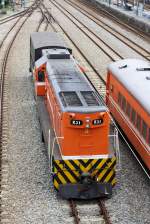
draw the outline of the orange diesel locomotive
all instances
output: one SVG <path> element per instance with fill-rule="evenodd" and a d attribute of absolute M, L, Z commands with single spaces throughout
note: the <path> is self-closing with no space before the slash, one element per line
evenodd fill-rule
<path fill-rule="evenodd" d="M 87 199 L 101 197 L 110 197 L 112 192 L 112 186 L 116 184 L 115 173 L 116 158 L 113 152 L 114 145 L 109 136 L 110 130 L 110 120 L 107 108 L 103 103 L 98 94 L 86 78 L 79 68 L 71 53 L 71 49 L 65 44 L 57 33 L 51 32 L 45 32 L 41 33 L 32 33 L 30 41 L 31 48 L 30 57 L 30 68 L 33 72 L 38 111 L 39 115 L 43 138 L 48 150 L 49 163 L 50 167 L 50 171 L 53 177 L 53 182 L 54 186 L 59 192 L 62 197 L 67 198 L 78 198 Z"/>
<path fill-rule="evenodd" d="M 117 121 L 140 156 L 150 171 L 150 101 L 149 97 L 150 93 L 150 64 L 149 62 L 137 59 L 124 59 L 126 60 L 121 60 L 114 63 L 110 64 L 108 68 L 107 85 L 107 96 L 106 101 L 109 108 L 112 114 Z"/>

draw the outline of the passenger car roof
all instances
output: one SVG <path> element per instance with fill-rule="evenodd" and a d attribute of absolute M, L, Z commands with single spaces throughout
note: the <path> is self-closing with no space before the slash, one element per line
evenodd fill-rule
<path fill-rule="evenodd" d="M 120 60 L 116 62 L 112 63 L 108 66 L 108 70 L 112 73 L 112 75 L 116 77 L 123 85 L 134 97 L 143 107 L 148 113 L 149 115 L 150 113 L 150 62 L 144 60 L 138 59 L 123 59 L 125 60 Z"/>

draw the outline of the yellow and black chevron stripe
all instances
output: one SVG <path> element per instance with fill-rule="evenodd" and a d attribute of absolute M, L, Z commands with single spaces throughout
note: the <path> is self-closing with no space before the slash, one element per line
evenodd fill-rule
<path fill-rule="evenodd" d="M 54 160 L 53 163 L 53 169 L 54 173 L 53 180 L 54 187 L 58 190 L 60 184 L 73 183 L 78 183 L 80 180 L 81 173 L 86 172 L 92 173 L 91 174 L 92 178 L 98 181 L 103 183 L 106 182 L 111 183 L 112 186 L 114 186 L 116 182 L 115 173 L 116 157 L 111 157 L 113 158 L 103 159 L 90 159 L 70 160 Z"/>

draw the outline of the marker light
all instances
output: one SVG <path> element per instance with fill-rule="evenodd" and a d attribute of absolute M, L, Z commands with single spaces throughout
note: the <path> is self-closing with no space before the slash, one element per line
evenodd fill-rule
<path fill-rule="evenodd" d="M 85 127 L 88 128 L 90 128 L 90 119 L 88 118 L 87 117 L 85 121 L 86 123 Z"/>
<path fill-rule="evenodd" d="M 86 124 L 85 128 L 86 126 L 86 128 L 90 128 L 90 124 Z"/>

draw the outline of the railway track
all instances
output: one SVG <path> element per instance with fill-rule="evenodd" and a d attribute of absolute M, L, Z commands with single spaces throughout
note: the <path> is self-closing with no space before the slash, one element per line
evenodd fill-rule
<path fill-rule="evenodd" d="M 30 7 L 28 7 L 25 9 L 19 12 L 14 14 L 1 19 L 0 20 L 0 25 L 2 25 L 11 21 L 19 17 L 26 15 L 26 13 L 30 13 L 28 12 L 33 9 L 30 9 L 34 7 L 33 3 Z"/>
<path fill-rule="evenodd" d="M 86 25 L 80 20 L 73 15 L 63 6 L 56 1 L 54 1 L 50 0 L 50 2 L 66 16 L 75 26 L 91 40 L 96 46 L 100 49 L 113 61 L 119 60 L 124 58 L 114 49 L 99 37 L 100 36 L 93 31 Z"/>
<path fill-rule="evenodd" d="M 66 2 L 70 5 L 72 6 L 87 17 L 98 25 L 106 31 L 110 33 L 119 40 L 132 49 L 144 58 L 144 59 L 149 60 L 150 60 L 150 51 L 149 51 L 144 48 L 139 44 L 134 41 L 118 31 L 116 29 L 105 22 L 104 23 L 103 19 L 99 17 L 101 16 L 94 16 L 96 15 L 89 10 L 87 10 L 87 8 L 80 4 L 75 3 L 77 2 L 72 1 L 64 0 Z"/>
<path fill-rule="evenodd" d="M 104 22 L 103 21 L 98 19 L 94 16 L 89 15 L 89 12 L 84 12 L 86 11 L 80 8 L 82 7 L 77 7 L 76 4 L 71 3 L 67 0 L 63 0 L 66 2 L 74 8 L 76 9 L 87 17 L 92 21 L 109 33 L 127 46 L 145 59 L 148 60 L 150 60 L 150 52 L 138 44 L 135 43 L 127 37 L 121 34 L 115 29 L 108 25 Z M 119 59 L 123 59 L 124 57 L 120 54 L 114 49 L 113 49 L 111 45 L 105 43 L 107 42 L 103 41 L 97 33 L 88 27 L 88 25 L 86 25 L 79 19 L 67 10 L 62 4 L 58 3 L 58 1 L 54 1 L 58 4 L 54 6 L 59 6 L 60 11 L 66 15 L 75 25 L 75 23 L 65 12 L 65 11 L 72 17 L 79 22 L 82 26 L 81 28 L 76 24 L 80 30 L 81 30 L 86 34 L 88 35 L 88 36 L 91 40 L 93 39 L 94 40 L 95 38 L 91 38 L 91 34 L 96 37 L 100 42 L 98 44 L 94 41 L 93 42 L 107 54 L 111 59 L 113 61 L 115 61 Z M 110 50 L 112 51 L 111 55 L 113 55 L 110 57 Z M 102 48 L 103 44 L 105 46 Z M 90 33 L 89 36 L 88 34 L 89 33 Z M 85 29 L 86 27 L 86 31 Z"/>
<path fill-rule="evenodd" d="M 13 30 L 20 21 L 24 16 L 24 13 L 23 15 L 21 14 L 19 18 L 17 20 L 11 27 L 7 33 L 5 35 L 2 40 L 0 44 L 0 50 L 4 44 L 5 41 L 10 33 L 10 32 L 14 31 Z M 30 8 L 26 13 L 26 15 L 30 13 Z"/>
<path fill-rule="evenodd" d="M 106 91 L 105 81 L 97 70 L 92 64 L 89 60 L 87 56 L 82 52 L 73 39 L 71 39 L 67 32 L 65 30 L 60 24 L 53 16 L 46 7 L 46 6 L 42 4 L 42 5 L 47 13 L 47 19 L 50 20 L 52 18 L 55 23 L 59 26 L 61 30 L 73 45 L 77 50 L 80 54 L 80 60 L 88 66 L 88 71 L 84 71 L 86 72 L 86 75 L 90 82 L 93 83 L 94 86 L 104 99 Z M 57 30 L 53 24 L 51 24 L 55 32 L 57 32 Z M 98 80 L 99 82 L 96 81 Z M 92 72 L 92 76 L 91 74 Z"/>
<path fill-rule="evenodd" d="M 110 220 L 110 218 L 108 212 L 104 203 L 104 201 L 99 199 L 95 202 L 89 203 L 89 204 L 78 201 L 72 200 L 69 201 L 69 203 L 71 210 L 71 214 L 73 218 L 74 216 L 74 222 L 75 224 L 90 223 L 108 224 L 112 224 L 112 222 Z"/>
<path fill-rule="evenodd" d="M 50 16 L 48 15 L 47 14 L 48 11 L 43 3 L 41 3 L 41 5 L 39 7 L 42 17 L 40 22 L 36 30 L 37 32 L 40 31 L 40 25 L 41 27 L 42 23 L 45 23 L 45 27 L 44 27 L 43 31 L 47 31 L 48 30 L 48 26 L 51 25 L 52 26 L 54 31 L 56 31 L 52 24 L 52 21 Z"/>
<path fill-rule="evenodd" d="M 111 20 L 117 24 L 115 25 L 118 25 L 126 29 L 127 31 L 135 33 L 136 35 L 148 41 L 149 43 L 150 39 L 150 34 L 146 33 L 141 30 L 138 30 L 130 25 L 129 25 L 126 23 L 117 18 L 118 17 L 114 15 L 103 8 L 97 7 L 98 6 L 89 0 L 78 0 L 78 3 L 79 1 L 81 5 L 86 6 L 88 6 L 86 7 L 92 9 L 94 13 L 98 15 L 100 14 L 105 17 L 110 19 Z"/>
<path fill-rule="evenodd" d="M 24 18 L 25 14 L 20 14 L 20 17 L 10 29 L 3 39 L 0 46 L 0 51 L 3 45 L 4 45 L 7 38 L 10 33 L 13 32 L 13 37 L 9 40 L 5 50 L 3 53 L 4 55 L 2 61 L 0 75 L 0 223 L 1 221 L 1 215 L 3 211 L 1 206 L 2 194 L 2 190 L 6 191 L 5 190 L 5 186 L 7 183 L 7 158 L 6 160 L 7 154 L 7 144 L 8 124 L 7 118 L 8 108 L 7 93 L 8 89 L 7 70 L 7 68 L 6 70 L 9 55 L 14 42 L 15 41 L 18 34 L 28 19 L 29 18 L 40 3 L 40 1 L 35 1 L 31 6 L 31 7 L 26 10 L 26 15 L 28 15 Z M 14 30 L 14 29 L 17 23 L 17 29 Z M 19 26 L 18 22 L 20 22 Z M 21 22 L 22 17 L 23 19 Z"/>

